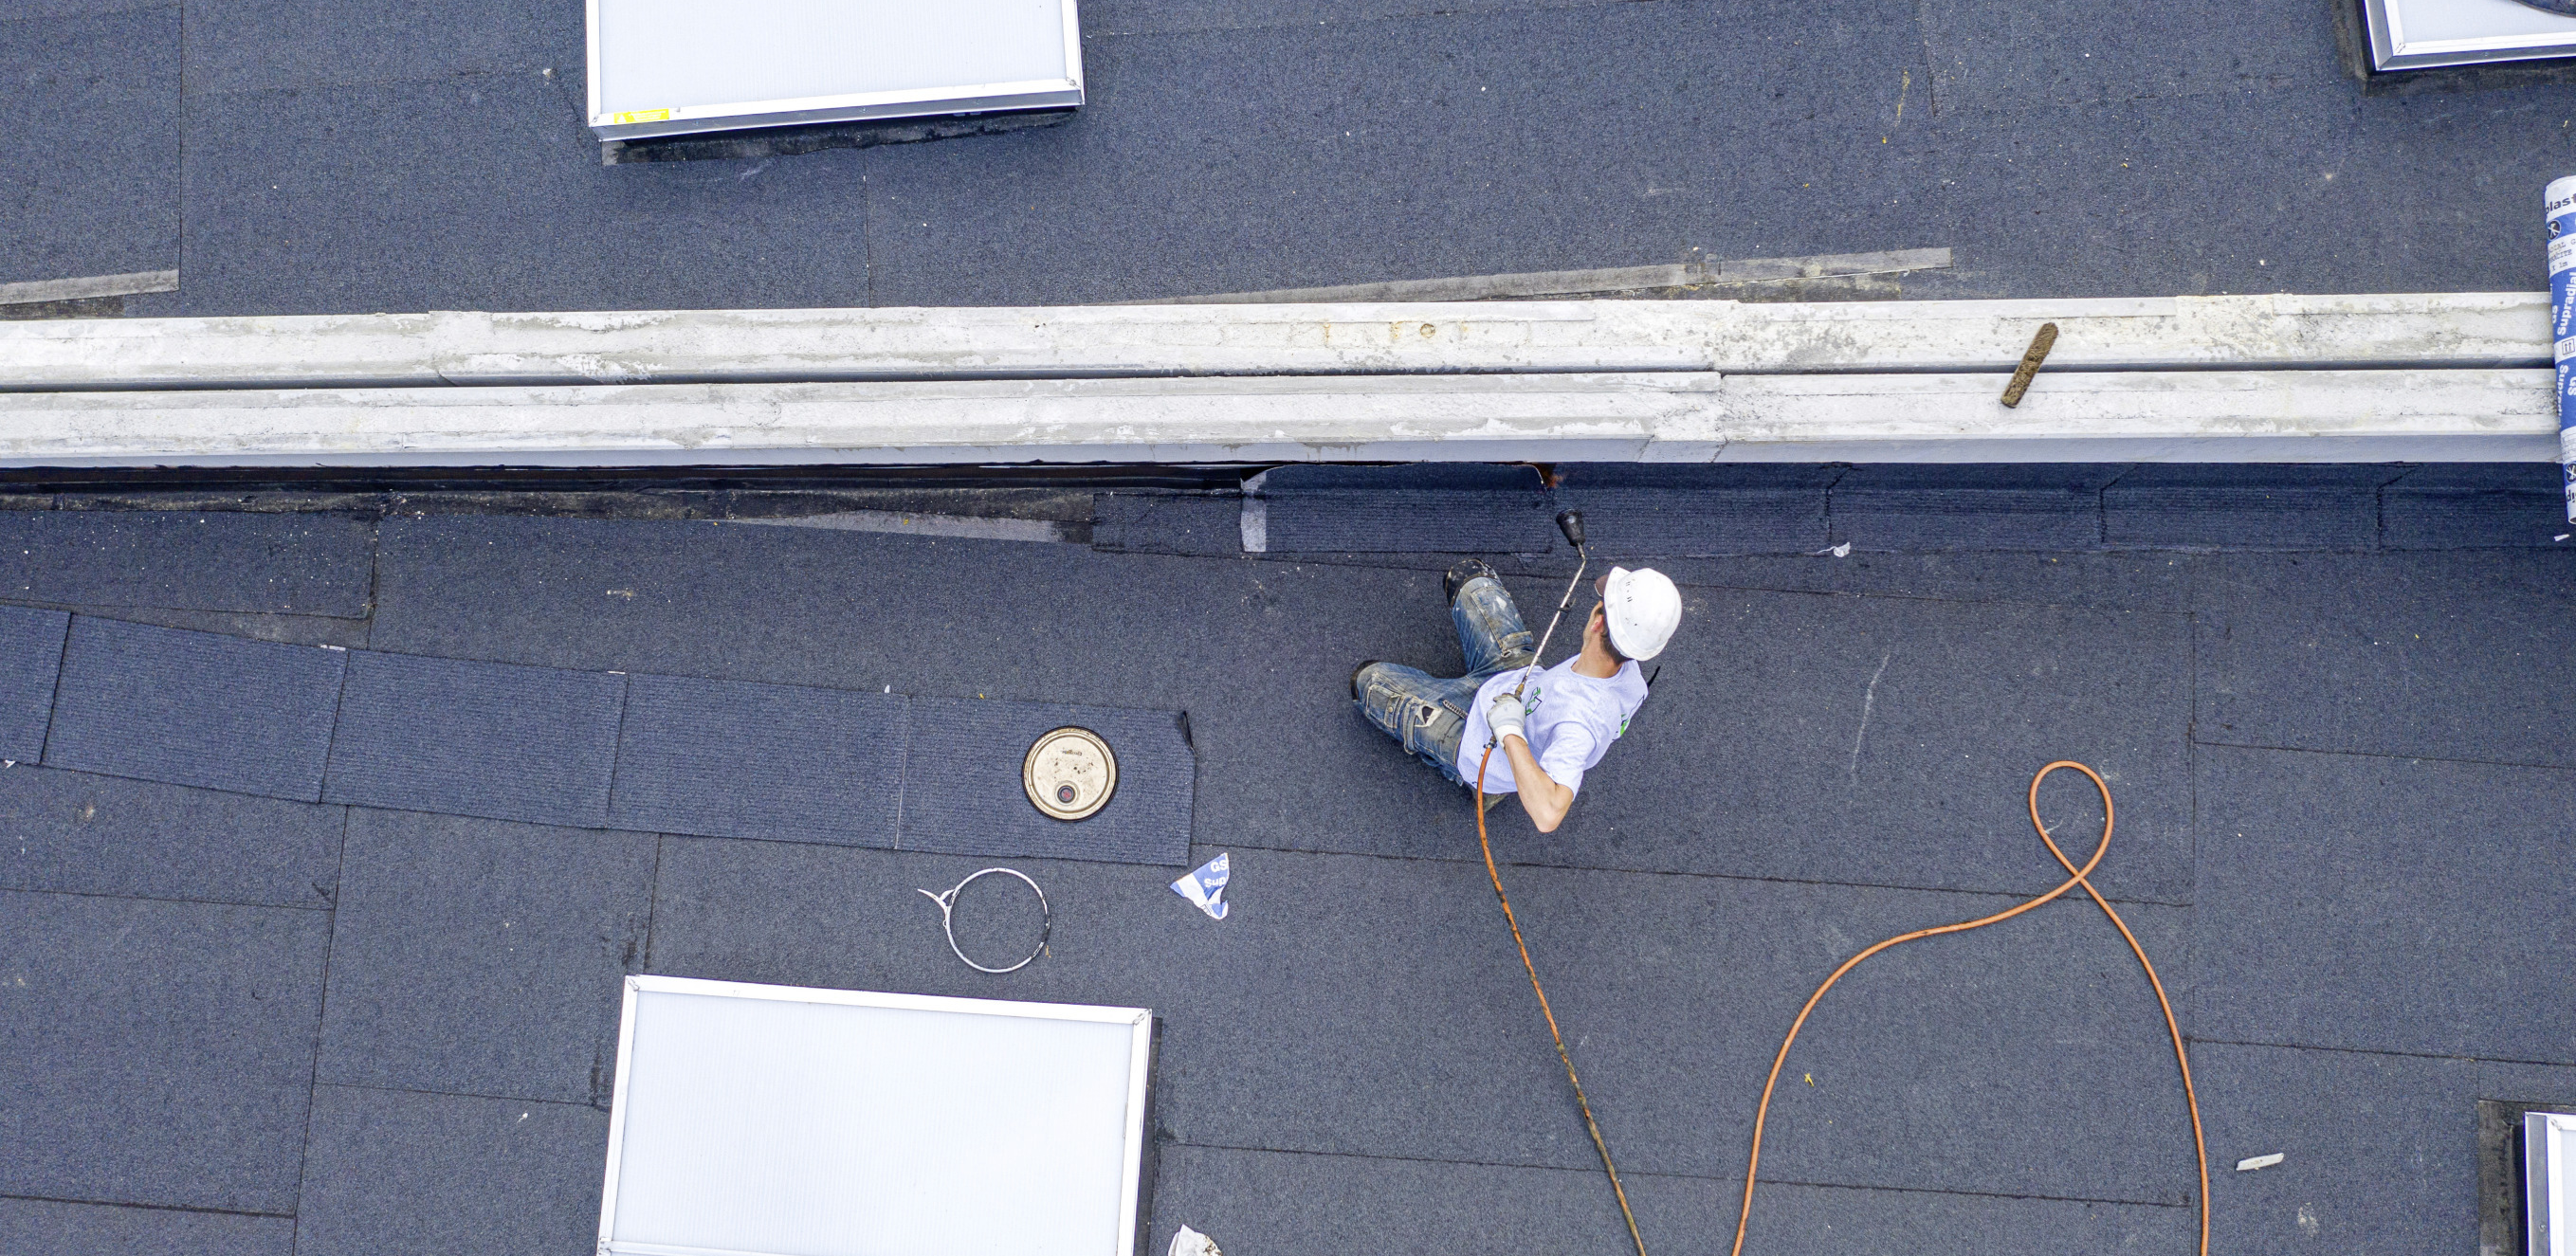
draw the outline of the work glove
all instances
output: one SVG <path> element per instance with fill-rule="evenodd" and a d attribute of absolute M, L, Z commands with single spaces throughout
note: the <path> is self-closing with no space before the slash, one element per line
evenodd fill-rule
<path fill-rule="evenodd" d="M 1507 691 L 1496 696 L 1489 707 L 1488 722 L 1496 743 L 1506 736 L 1521 736 L 1525 739 L 1526 708 L 1520 695 Z"/>

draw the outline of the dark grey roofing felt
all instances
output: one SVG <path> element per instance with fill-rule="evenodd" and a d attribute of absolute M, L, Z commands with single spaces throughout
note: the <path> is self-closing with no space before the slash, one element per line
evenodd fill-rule
<path fill-rule="evenodd" d="M 1354 716 L 1344 685 L 1362 657 L 1456 667 L 1434 553 L 1262 559 L 699 524 L 429 516 L 385 525 L 368 644 L 526 667 L 826 688 L 857 704 L 914 692 L 909 754 L 992 777 L 906 790 L 902 849 L 537 825 L 267 800 L 27 766 L 0 772 L 1 870 L 0 1009 L 0 1093 L 42 1093 L 0 1142 L 0 1229 L 269 1253 L 289 1226 L 298 1252 L 587 1252 L 595 1233 L 618 978 L 632 972 L 922 993 L 1152 1006 L 1161 1020 L 1149 1248 L 1187 1222 L 1234 1250 L 1329 1254 L 1406 1240 L 1424 1252 L 1619 1251 L 1626 1240 L 1496 909 L 1460 798 Z M 1653 1250 L 1722 1245 L 1732 1228 L 1753 1101 L 1787 1019 L 1825 971 L 1878 936 L 1991 911 L 2057 880 L 2021 809 L 2029 772 L 2062 755 L 2105 771 L 2120 823 L 2098 878 L 2158 963 L 2193 1045 L 2223 1250 L 2467 1246 L 2474 1231 L 2473 1099 L 2576 1100 L 2576 1054 L 2549 985 L 2566 943 L 2544 926 L 2576 779 L 2545 715 L 2567 667 L 2546 634 L 2576 561 L 2467 518 L 2440 551 L 2338 535 L 2328 550 L 1867 552 L 1652 559 L 1684 581 L 1689 615 L 1647 705 L 1554 835 L 1498 810 L 1495 853 Z M 2077 896 L 1990 930 L 1906 945 L 1865 965 L 1819 1007 L 1782 1077 L 1751 1231 L 1755 1253 L 2189 1251 L 2194 1184 L 2178 1079 L 2151 991 L 2101 912 Z M 1134 710 L 1146 760 L 1196 774 L 1180 858 L 1233 857 L 1232 915 L 1213 922 L 1171 893 L 1168 866 L 913 849 L 939 823 L 1006 844 L 1033 818 L 1008 769 L 1035 725 Z M 1048 954 L 1008 977 L 958 965 L 921 895 L 996 862 L 1036 877 L 1056 913 Z M 1035 902 L 989 878 L 959 908 L 961 943 L 1001 955 L 1034 936 Z M 2055 511 L 2044 485 L 1872 475 L 1853 492 L 2003 494 L 2005 519 Z M 1186 549 L 1208 512 L 1131 511 L 1117 545 Z M 2100 823 L 2086 789 L 2057 779 L 2042 812 L 2080 856 Z M 1554 599 L 1570 561 L 1497 556 L 1525 607 Z M 1602 507 L 1595 543 L 1614 562 L 1655 514 Z M 262 1214 L 178 1231 L 151 1209 L 177 1206 Z M 2426 477 L 2425 493 L 2496 494 L 2496 478 Z M 810 748 L 832 744 L 821 719 L 781 727 Z M 2238 1175 L 2233 1160 L 2277 1150 L 2283 1165 Z"/>
<path fill-rule="evenodd" d="M 894 847 L 1051 856 L 1172 864 L 1186 858 L 1196 772 L 1182 712 L 1048 704 L 965 702 L 843 690 L 548 667 L 291 645 L 0 605 L 0 685 L 15 682 L 23 754 L 33 759 L 52 737 L 49 765 L 286 799 L 605 828 Z M 210 864 L 156 831 L 129 846 L 78 837 L 18 871 L 41 886 L 183 884 L 202 874 L 253 896 L 280 894 L 275 881 Z M 1099 731 L 1124 761 L 1121 784 L 1099 814 L 1065 823 L 1035 813 L 1020 788 L 1019 757 L 1043 732 L 1068 725 Z M 918 773 L 921 804 L 907 821 L 902 809 L 907 773 Z M 911 740 L 916 707 L 926 722 L 918 756 Z M 56 793 L 83 789 L 47 776 Z M 330 877 L 310 883 L 328 901 Z M 46 720 L 59 688 L 62 711 Z"/>
<path fill-rule="evenodd" d="M 0 756 L 19 762 L 33 762 L 41 759 L 54 702 L 70 615 L 63 612 L 12 606 L 0 609 Z"/>
<path fill-rule="evenodd" d="M 82 616 L 75 616 L 62 657 L 60 681 L 44 755 L 47 766 L 307 801 L 319 800 L 348 651 L 265 642 Z"/>
<path fill-rule="evenodd" d="M 1280 491 L 1263 499 L 1269 548 L 1284 552 L 1465 553 L 1544 553 L 1561 545 L 1542 493 L 1500 491 L 1391 493 L 1355 490 Z"/>
<path fill-rule="evenodd" d="M 90 1256 L 102 1252 L 132 1252 L 174 1256 L 292 1256 L 297 1226 L 293 1217 L 141 1208 L 20 1198 L 0 1198 L 0 1247 L 20 1256 Z"/>
<path fill-rule="evenodd" d="M 14 3 L 0 17 L 0 110 L 15 121 L 0 137 L 0 168 L 11 170 L 16 192 L 0 222 L 0 238 L 9 241 L 0 265 L 0 282 L 161 270 L 177 266 L 182 191 L 179 118 L 183 64 L 180 6 L 37 2 L 33 10 Z"/>
<path fill-rule="evenodd" d="M 608 818 L 615 827 L 646 831 L 894 846 L 907 740 L 909 698 L 899 695 L 650 675 L 631 675 L 619 738 L 616 784 Z"/>
<path fill-rule="evenodd" d="M 901 849 L 964 854 L 1013 855 L 1171 864 L 1187 863 L 1196 760 L 1177 712 L 926 698 L 912 702 L 913 733 L 905 769 Z M 1080 821 L 1060 821 L 1037 811 L 1025 794 L 1022 756 L 1047 731 L 1070 726 L 1087 728 L 1101 736 L 1117 760 L 1117 787 L 1100 811 Z"/>
<path fill-rule="evenodd" d="M 2104 541 L 2116 545 L 2223 546 L 2260 534 L 2285 549 L 2364 547 L 2359 538 L 2375 538 L 2379 522 L 2379 489 L 2407 476 L 2407 468 L 2364 464 L 2286 469 L 2263 466 L 2153 466 L 2137 468 L 2101 490 Z"/>
<path fill-rule="evenodd" d="M 0 882 L 12 888 L 326 909 L 334 903 L 344 825 L 343 808 L 21 764 L 0 771 L 0 827 L 11 839 L 0 862 Z"/>
<path fill-rule="evenodd" d="M 76 894 L 41 894 L 0 891 L 0 955 L 7 966 L 7 1051 L 0 1053 L 0 1092 L 8 1095 L 9 1138 L 0 1139 L 0 1195 L 292 1216 L 312 1077 L 312 1041 L 333 919 L 326 912 Z"/>
<path fill-rule="evenodd" d="M 339 904 L 316 1076 L 323 1082 L 396 1089 L 508 1095 L 575 1103 L 603 1100 L 611 1087 L 620 978 L 642 965 L 657 848 L 651 836 L 532 826 L 485 819 L 352 809 L 341 869 L 348 886 Z"/>
<path fill-rule="evenodd" d="M 607 1113 L 588 1105 L 323 1084 L 315 1087 L 312 1128 L 306 1144 L 303 1202 L 296 1221 L 295 1256 L 443 1256 L 448 1253 L 586 1253 L 597 1247 L 599 1180 L 591 1161 L 600 1158 L 606 1143 Z"/>
<path fill-rule="evenodd" d="M 157 511 L 0 510 L 0 590 L 16 600 L 121 608 L 130 607 L 353 618 L 367 615 L 374 521 L 336 514 Z"/>
<path fill-rule="evenodd" d="M 1285 466 L 1265 473 L 1256 486 L 1267 553 L 1388 556 L 1478 550 L 1486 556 L 1567 557 L 1573 552 L 1551 521 L 1564 509 L 1581 511 L 1610 554 L 1661 559 L 1813 554 L 1835 543 L 1870 552 L 1947 551 L 1975 554 L 2017 550 L 2061 556 L 2096 549 L 2358 550 L 2551 547 L 2565 534 L 2559 476 L 2548 464 L 2362 465 L 2077 464 L 1816 466 L 1800 464 L 1684 466 L 1562 464 L 1555 488 L 1540 492 L 1535 468 Z M 1245 515 L 1232 498 L 1108 494 L 1095 539 L 1122 553 L 1240 554 Z"/>
<path fill-rule="evenodd" d="M 351 670 L 332 747 L 327 799 L 334 802 L 595 827 L 605 824 L 626 678 L 619 675 L 360 651 L 350 653 Z"/>
<path fill-rule="evenodd" d="M 604 167 L 586 127 L 582 9 L 525 1 L 176 4 L 38 2 L 0 18 L 0 81 L 14 126 L 0 155 L 22 194 L 0 207 L 1 281 L 185 267 L 180 291 L 127 302 L 150 313 L 1066 303 L 1455 275 L 1950 246 L 1956 269 L 1901 278 L 1907 296 L 2142 296 L 2208 292 L 2532 290 L 2544 282 L 2535 220 L 2566 116 L 2564 76 L 2543 73 L 2473 91 L 2382 91 L 2354 80 L 2338 47 L 2338 13 L 2308 0 L 2196 0 L 2152 9 L 1794 0 L 1506 3 L 1501 0 L 1094 0 L 1082 12 L 1089 105 L 1069 124 L 1000 135 L 781 158 Z"/>

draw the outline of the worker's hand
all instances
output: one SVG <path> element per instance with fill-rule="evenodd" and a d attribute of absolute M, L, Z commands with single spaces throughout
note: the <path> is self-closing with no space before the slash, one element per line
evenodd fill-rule
<path fill-rule="evenodd" d="M 1524 730 L 1526 711 L 1522 698 L 1517 694 L 1507 691 L 1495 697 L 1489 708 L 1488 715 L 1489 726 L 1497 743 L 1505 736 L 1525 736 Z"/>

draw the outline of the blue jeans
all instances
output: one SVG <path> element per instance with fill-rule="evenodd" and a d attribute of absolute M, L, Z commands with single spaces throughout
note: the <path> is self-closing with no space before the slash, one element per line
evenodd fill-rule
<path fill-rule="evenodd" d="M 1500 581 L 1483 575 L 1464 582 L 1450 608 L 1468 673 L 1458 678 L 1438 678 L 1416 668 L 1384 662 L 1369 664 L 1356 679 L 1357 705 L 1368 720 L 1456 784 L 1468 786 L 1457 765 L 1469 711 L 1481 684 L 1497 673 L 1529 665 L 1533 660 L 1533 638 Z"/>

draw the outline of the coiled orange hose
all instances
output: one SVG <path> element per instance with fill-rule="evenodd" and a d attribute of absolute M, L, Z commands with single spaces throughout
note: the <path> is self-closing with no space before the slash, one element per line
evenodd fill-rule
<path fill-rule="evenodd" d="M 2209 1241 L 2209 1177 L 2204 1134 L 2185 1046 L 2166 992 L 2151 962 L 2129 927 L 2087 877 L 2106 855 L 2113 830 L 2112 798 L 2106 782 L 2086 764 L 2063 760 L 2046 764 L 2032 779 L 2027 796 L 2030 820 L 2050 852 L 2069 873 L 2069 879 L 2048 892 L 1996 914 L 1973 920 L 1913 931 L 1880 941 L 1843 962 L 1811 995 L 1794 1020 L 1775 1058 L 1758 1107 L 1733 1253 L 1742 1256 L 1768 1106 L 1788 1054 L 1808 1016 L 1824 996 L 1846 974 L 1868 958 L 1902 943 L 1932 936 L 1962 932 L 2001 922 L 2046 904 L 2080 884 L 2127 941 L 2154 988 L 2173 1044 L 2189 1108 L 2199 1172 L 2199 1255 L 2207 1256 Z M 2037 812 L 2037 791 L 2049 775 L 2062 768 L 2079 771 L 2095 785 L 2105 807 L 2105 826 L 2095 853 L 2079 870 L 2056 844 Z"/>

